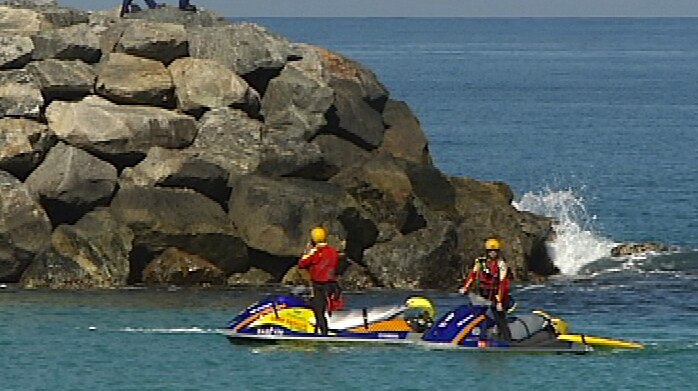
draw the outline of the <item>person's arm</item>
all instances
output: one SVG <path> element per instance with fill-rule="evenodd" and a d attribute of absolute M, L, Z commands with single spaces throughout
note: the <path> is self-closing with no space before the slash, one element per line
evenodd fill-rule
<path fill-rule="evenodd" d="M 317 253 L 317 249 L 314 247 L 312 247 L 303 254 L 300 259 L 298 263 L 298 267 L 302 269 L 306 269 L 310 267 L 315 261 L 315 254 Z"/>
<path fill-rule="evenodd" d="M 478 272 L 480 268 L 480 264 L 477 259 L 476 261 L 475 259 L 474 265 L 464 283 L 464 287 L 462 289 L 462 293 L 466 293 L 469 291 L 470 287 L 474 281 Z"/>

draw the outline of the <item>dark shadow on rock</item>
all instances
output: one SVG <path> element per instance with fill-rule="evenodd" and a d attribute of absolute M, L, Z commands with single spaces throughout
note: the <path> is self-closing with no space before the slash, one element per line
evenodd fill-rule
<path fill-rule="evenodd" d="M 249 248 L 248 251 L 251 267 L 254 267 L 269 273 L 273 276 L 275 282 L 280 282 L 289 269 L 297 263 L 299 257 L 280 256 L 274 255 L 264 251 L 251 248 Z"/>

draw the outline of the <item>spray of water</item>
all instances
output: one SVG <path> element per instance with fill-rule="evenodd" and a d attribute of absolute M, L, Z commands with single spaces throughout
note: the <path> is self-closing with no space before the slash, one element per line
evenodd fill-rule
<path fill-rule="evenodd" d="M 540 192 L 527 192 L 514 206 L 519 210 L 527 211 L 553 218 L 555 222 L 553 227 L 555 234 L 554 239 L 548 243 L 548 251 L 554 263 L 563 274 L 572 275 L 577 274 L 582 267 L 601 258 L 609 256 L 611 249 L 615 246 L 614 242 L 602 237 L 594 228 L 596 216 L 589 214 L 585 206 L 584 198 L 572 189 L 560 190 L 545 189 Z"/>

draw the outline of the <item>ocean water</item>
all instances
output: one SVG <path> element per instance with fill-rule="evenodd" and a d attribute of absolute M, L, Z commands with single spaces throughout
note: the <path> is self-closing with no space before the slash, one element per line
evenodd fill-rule
<path fill-rule="evenodd" d="M 448 352 L 396 347 L 273 347 L 232 345 L 214 331 L 240 310 L 267 291 L 134 289 L 80 292 L 23 291 L 11 286 L 0 290 L 0 390 L 309 390 L 332 389 L 342 390 L 513 389 L 691 389 L 698 379 L 692 368 L 698 365 L 698 305 L 694 293 L 698 287 L 698 172 L 696 163 L 698 110 L 698 24 L 695 19 L 569 19 L 267 18 L 255 20 L 296 41 L 314 43 L 343 53 L 373 69 L 397 99 L 407 101 L 419 117 L 431 143 L 431 151 L 437 165 L 447 173 L 508 182 L 517 194 L 517 207 L 558 218 L 558 239 L 550 246 L 564 275 L 540 285 L 518 284 L 513 289 L 522 312 L 540 307 L 571 322 L 573 331 L 636 340 L 647 344 L 643 351 L 609 351 L 580 356 Z M 616 242 L 656 240 L 672 245 L 672 252 L 619 259 L 606 257 Z M 348 295 L 351 307 L 397 303 L 413 292 L 370 291 Z M 419 292 L 434 299 L 440 311 L 456 305 L 463 299 L 450 292 Z"/>

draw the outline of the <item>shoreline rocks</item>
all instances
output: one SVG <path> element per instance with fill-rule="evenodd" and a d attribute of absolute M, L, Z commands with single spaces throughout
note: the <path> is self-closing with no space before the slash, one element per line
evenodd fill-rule
<path fill-rule="evenodd" d="M 229 23 L 209 11 L 182 12 L 173 7 L 144 10 L 118 19 L 112 11 L 85 13 L 51 3 L 16 0 L 0 9 L 0 168 L 0 220 L 0 239 L 7 249 L 0 256 L 0 282 L 56 289 L 115 288 L 129 284 L 236 285 L 276 284 L 294 279 L 292 270 L 313 226 L 323 225 L 330 231 L 330 243 L 341 244 L 350 260 L 340 280 L 350 289 L 377 287 L 413 289 L 454 289 L 488 237 L 497 236 L 505 242 L 505 251 L 518 279 L 554 272 L 543 243 L 550 232 L 550 219 L 515 210 L 511 205 L 513 195 L 507 185 L 447 176 L 432 164 L 428 141 L 418 119 L 406 103 L 394 100 L 372 71 L 341 54 L 309 44 L 295 43 L 255 23 Z"/>

